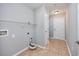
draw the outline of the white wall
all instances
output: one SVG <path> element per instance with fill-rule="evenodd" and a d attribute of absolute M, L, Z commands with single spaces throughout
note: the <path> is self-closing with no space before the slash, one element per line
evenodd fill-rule
<path fill-rule="evenodd" d="M 53 38 L 53 16 L 50 16 L 49 21 L 49 37 L 50 39 Z"/>
<path fill-rule="evenodd" d="M 69 47 L 70 47 L 71 55 L 77 55 L 77 47 L 76 43 L 77 39 L 77 4 L 69 4 L 68 11 L 66 17 L 67 15 L 66 20 L 66 37 Z"/>
<path fill-rule="evenodd" d="M 36 9 L 36 12 L 35 15 L 36 17 L 35 17 L 35 20 L 36 20 L 36 40 L 35 40 L 38 45 L 45 46 L 47 43 L 48 42 L 48 38 L 47 37 L 50 35 L 48 34 L 49 33 L 48 30 L 49 30 L 49 25 L 48 25 L 49 23 L 48 23 L 48 15 L 45 8 L 45 6 L 41 6 L 40 8 Z M 44 32 L 47 31 L 47 33 Z M 46 34 L 46 35 L 45 35 Z M 45 37 L 46 36 L 46 37 Z"/>
<path fill-rule="evenodd" d="M 78 28 L 77 27 L 78 31 L 78 41 L 79 39 L 79 4 L 77 4 L 78 12 L 77 16 L 78 16 L 77 24 Z"/>
<path fill-rule="evenodd" d="M 45 10 L 44 8 L 44 28 L 45 32 L 44 30 L 45 34 L 44 32 L 45 39 L 44 37 L 45 41 L 45 45 L 49 44 L 48 43 L 49 37 L 49 12 L 44 4 L 45 8 L 44 6 Z"/>
<path fill-rule="evenodd" d="M 34 35 L 33 32 L 33 27 L 34 29 L 33 25 L 29 25 L 26 23 L 25 25 L 25 21 L 26 22 L 30 21 L 32 24 L 34 20 L 33 15 L 33 11 L 26 7 L 26 5 L 22 4 L 0 4 L 0 29 L 8 29 L 8 34 L 9 32 L 8 36 L 4 37 L 0 37 L 0 55 L 12 55 L 18 52 L 23 49 L 28 47 L 29 43 L 29 39 Z M 27 35 L 27 32 L 30 32 L 30 35 Z M 13 37 L 14 36 L 16 37 Z"/>
<path fill-rule="evenodd" d="M 77 4 L 78 10 L 78 15 L 77 13 L 78 18 L 77 23 L 77 32 L 78 30 L 77 35 L 77 39 L 79 42 L 79 4 Z M 79 55 L 79 45 L 77 46 L 78 50 L 78 57 Z"/>
<path fill-rule="evenodd" d="M 22 4 L 0 4 L 0 9 L 1 7 L 0 12 L 0 20 L 6 20 L 20 22 L 29 22 L 27 21 L 33 22 L 33 14 L 32 10 L 27 8 L 26 5 Z"/>

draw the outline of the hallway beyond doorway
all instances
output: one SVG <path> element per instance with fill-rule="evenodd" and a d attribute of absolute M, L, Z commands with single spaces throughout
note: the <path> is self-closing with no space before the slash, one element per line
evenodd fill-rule
<path fill-rule="evenodd" d="M 49 40 L 49 42 L 46 48 L 45 49 L 39 48 L 38 48 L 35 50 L 29 50 L 22 52 L 24 53 L 19 54 L 19 56 L 69 56 L 69 53 L 65 40 Z"/>

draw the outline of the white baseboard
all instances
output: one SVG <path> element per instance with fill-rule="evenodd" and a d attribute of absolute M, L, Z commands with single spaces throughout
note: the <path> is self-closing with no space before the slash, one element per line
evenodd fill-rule
<path fill-rule="evenodd" d="M 26 50 L 30 49 L 29 48 L 28 46 L 27 48 L 25 48 L 21 50 L 12 56 L 17 56 Z M 37 45 L 36 43 L 37 47 L 45 49 L 47 47 L 44 47 L 40 45 Z"/>
<path fill-rule="evenodd" d="M 70 56 L 72 56 L 70 50 L 70 49 L 66 40 L 65 40 L 69 53 Z"/>
<path fill-rule="evenodd" d="M 17 56 L 26 50 L 30 49 L 29 48 L 28 46 L 27 48 L 25 48 L 21 50 L 12 56 Z M 42 45 L 37 45 L 37 47 L 45 49 L 47 47 L 40 46 Z"/>
<path fill-rule="evenodd" d="M 60 39 L 52 37 L 51 37 L 48 39 L 54 40 L 58 39 L 59 40 L 66 40 L 64 39 Z"/>
<path fill-rule="evenodd" d="M 60 40 L 66 40 L 64 39 L 57 39 Z"/>
<path fill-rule="evenodd" d="M 25 48 L 21 50 L 12 56 L 17 56 L 26 50 L 30 49 L 29 48 L 28 46 L 27 48 Z"/>

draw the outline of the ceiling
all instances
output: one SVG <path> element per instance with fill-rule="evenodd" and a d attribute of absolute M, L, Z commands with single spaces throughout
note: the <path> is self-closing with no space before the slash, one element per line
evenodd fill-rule
<path fill-rule="evenodd" d="M 59 9 L 57 10 L 61 10 L 67 8 L 68 4 L 64 3 L 55 3 L 57 4 L 53 3 L 48 3 L 50 4 L 46 4 L 46 6 L 49 11 L 55 10 Z"/>
<path fill-rule="evenodd" d="M 52 11 L 57 10 L 61 10 L 59 11 L 64 12 L 67 7 L 69 4 L 67 3 L 28 3 L 26 4 L 29 8 L 34 9 L 41 7 L 39 6 L 45 5 L 50 14 L 51 14 Z"/>
<path fill-rule="evenodd" d="M 42 4 L 43 3 L 28 3 L 25 5 L 31 8 L 31 9 L 35 9 L 40 7 Z"/>
<path fill-rule="evenodd" d="M 66 8 L 68 4 L 66 3 L 27 3 L 26 5 L 31 8 L 34 9 L 39 7 L 44 4 L 44 6 L 45 4 L 48 10 L 49 8 L 49 12 L 50 11 L 54 9 L 61 9 Z"/>

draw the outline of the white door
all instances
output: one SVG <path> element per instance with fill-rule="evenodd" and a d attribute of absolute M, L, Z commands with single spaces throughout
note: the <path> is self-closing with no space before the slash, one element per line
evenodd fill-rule
<path fill-rule="evenodd" d="M 56 39 L 65 39 L 65 16 L 58 15 L 54 15 L 56 16 L 53 16 L 53 38 Z"/>

